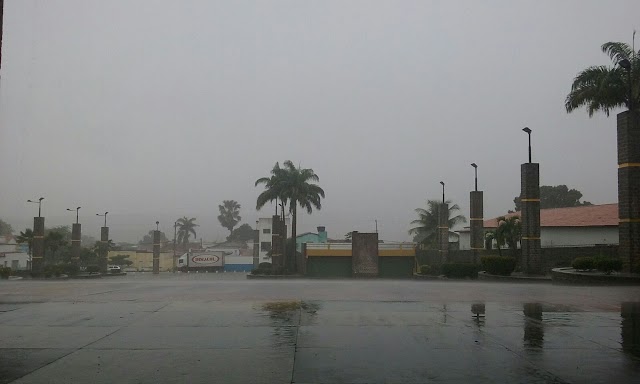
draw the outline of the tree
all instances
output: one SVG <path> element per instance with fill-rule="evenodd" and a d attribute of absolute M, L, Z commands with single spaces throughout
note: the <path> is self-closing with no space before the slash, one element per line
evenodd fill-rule
<path fill-rule="evenodd" d="M 59 249 L 67 244 L 67 240 L 63 231 L 54 230 L 50 230 L 46 236 L 44 240 L 45 244 L 45 248 L 51 252 L 51 258 L 55 260 L 56 253 Z"/>
<path fill-rule="evenodd" d="M 177 236 L 177 243 L 185 246 L 189 243 L 189 239 L 192 233 L 195 239 L 196 233 L 195 229 L 198 225 L 194 223 L 197 218 L 187 218 L 186 216 L 177 220 L 178 225 Z"/>
<path fill-rule="evenodd" d="M 28 228 L 24 229 L 26 230 L 20 232 L 20 233 L 16 238 L 16 242 L 20 244 L 27 243 L 29 256 L 31 256 L 34 236 L 32 229 Z"/>
<path fill-rule="evenodd" d="M 602 111 L 609 117 L 610 110 L 625 106 L 630 110 L 638 110 L 640 106 L 640 51 L 636 52 L 628 44 L 620 42 L 609 42 L 602 45 L 602 51 L 609 56 L 613 63 L 613 67 L 603 66 L 592 66 L 580 72 L 574 79 L 570 92 L 565 99 L 565 108 L 569 113 L 585 105 L 590 118 L 594 113 Z M 630 64 L 630 70 L 623 68 L 621 64 Z"/>
<path fill-rule="evenodd" d="M 279 199 L 283 204 L 283 209 L 288 203 L 290 212 L 292 216 L 292 238 L 296 240 L 297 230 L 297 210 L 298 206 L 306 210 L 308 214 L 312 214 L 313 208 L 321 210 L 321 199 L 325 197 L 325 193 L 323 189 L 313 182 L 319 182 L 319 178 L 312 169 L 297 167 L 289 159 L 283 163 L 284 168 L 280 168 L 277 162 L 271 172 L 272 177 L 258 179 L 255 184 L 265 184 L 265 191 L 260 194 L 257 200 L 257 209 L 262 208 L 267 202 Z M 285 259 L 285 268 L 289 265 Z M 295 268 L 295 258 L 292 261 Z"/>
<path fill-rule="evenodd" d="M 155 231 L 151 230 L 147 233 L 149 234 L 144 235 L 143 239 L 138 242 L 139 245 L 153 245 L 153 235 Z M 169 241 L 164 232 L 160 231 L 160 240 L 162 244 L 169 242 Z"/>
<path fill-rule="evenodd" d="M 555 186 L 540 186 L 540 209 L 557 208 L 583 206 L 588 206 L 593 204 L 587 201 L 581 202 L 580 200 L 583 196 L 581 192 L 575 189 L 570 189 L 565 185 L 559 185 Z M 515 210 L 517 211 L 521 211 L 522 207 L 519 196 L 514 198 Z"/>
<path fill-rule="evenodd" d="M 513 258 L 517 258 L 518 254 L 518 244 L 521 240 L 521 222 L 519 216 L 513 216 L 506 218 L 502 216 L 496 219 L 498 223 L 497 227 L 488 238 L 495 239 L 498 249 L 499 254 L 501 255 L 501 247 L 506 244 L 511 250 Z"/>
<path fill-rule="evenodd" d="M 53 227 L 49 228 L 45 228 L 44 233 L 45 239 L 49 233 L 54 232 L 59 233 L 65 241 L 70 241 L 71 239 L 71 230 L 69 226 L 63 225 Z"/>
<path fill-rule="evenodd" d="M 129 260 L 128 259 L 128 255 L 124 254 L 118 254 L 118 255 L 110 257 L 109 259 L 110 259 L 111 264 L 121 266 L 129 266 L 133 264 L 133 262 Z"/>
<path fill-rule="evenodd" d="M 352 236 L 353 232 L 349 231 L 351 232 L 347 232 L 344 236 L 344 240 L 347 242 L 351 243 L 352 241 Z"/>
<path fill-rule="evenodd" d="M 239 223 L 241 219 L 240 212 L 241 205 L 237 201 L 233 200 L 224 200 L 222 205 L 217 206 L 219 207 L 220 214 L 217 218 L 222 226 L 230 231 L 230 237 L 233 232 L 233 228 Z"/>
<path fill-rule="evenodd" d="M 409 234 L 414 236 L 414 241 L 433 247 L 437 246 L 438 212 L 443 203 L 439 200 L 427 200 L 427 209 L 421 208 L 414 209 L 418 215 L 418 219 L 412 221 L 411 225 L 417 225 L 409 230 Z M 449 214 L 448 227 L 452 228 L 460 224 L 468 222 L 464 215 L 458 215 L 455 213 L 461 209 L 457 204 L 451 204 L 451 200 L 447 200 L 445 204 L 449 204 Z M 453 234 L 455 232 L 449 231 Z"/>
<path fill-rule="evenodd" d="M 13 233 L 13 229 L 11 225 L 4 221 L 0 219 L 0 236 L 9 235 L 10 235 Z"/>
<path fill-rule="evenodd" d="M 237 241 L 244 242 L 248 241 L 253 240 L 254 236 L 254 230 L 250 225 L 245 223 L 240 226 L 232 231 L 231 235 L 226 239 L 229 241 Z"/>

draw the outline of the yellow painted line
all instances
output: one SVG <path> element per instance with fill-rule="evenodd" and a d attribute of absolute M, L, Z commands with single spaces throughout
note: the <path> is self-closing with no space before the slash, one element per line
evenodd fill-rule
<path fill-rule="evenodd" d="M 537 199 L 533 198 L 531 199 L 527 198 L 523 198 L 522 200 L 521 198 L 521 202 L 540 202 L 540 200 L 538 197 Z"/>
<path fill-rule="evenodd" d="M 468 220 L 475 221 L 483 221 L 483 218 L 471 218 Z"/>
<path fill-rule="evenodd" d="M 619 219 L 619 222 L 624 223 L 636 223 L 640 222 L 640 219 L 624 218 L 626 219 Z"/>
<path fill-rule="evenodd" d="M 416 256 L 415 251 L 416 250 L 410 249 L 404 249 L 400 250 L 379 250 L 378 252 L 378 256 L 381 257 L 407 257 L 409 256 L 414 257 Z"/>
<path fill-rule="evenodd" d="M 538 237 L 527 237 L 523 236 L 522 239 L 525 240 L 539 240 L 542 238 Z"/>
<path fill-rule="evenodd" d="M 640 167 L 640 163 L 621 163 L 623 164 L 619 164 L 619 168 L 636 167 Z"/>
<path fill-rule="evenodd" d="M 307 249 L 307 256 L 316 256 L 320 257 L 329 256 L 345 256 L 349 257 L 353 255 L 350 249 L 314 249 Z"/>

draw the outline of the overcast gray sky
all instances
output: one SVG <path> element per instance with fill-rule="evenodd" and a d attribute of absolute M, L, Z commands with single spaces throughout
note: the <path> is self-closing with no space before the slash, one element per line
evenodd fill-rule
<path fill-rule="evenodd" d="M 562 104 L 575 74 L 586 66 L 611 63 L 599 48 L 606 41 L 631 41 L 632 31 L 640 28 L 640 1 L 538 1 L 384 1 L 6 0 L 0 94 L 0 216 L 19 230 L 30 225 L 38 208 L 24 201 L 44 195 L 43 213 L 49 226 L 72 223 L 75 216 L 64 209 L 79 206 L 84 233 L 98 237 L 101 220 L 94 213 L 108 211 L 113 241 L 137 241 L 160 220 L 162 229 L 171 234 L 173 221 L 180 216 L 198 217 L 198 236 L 208 240 L 222 239 L 228 232 L 217 223 L 218 205 L 225 198 L 241 202 L 243 221 L 254 226 L 256 218 L 273 214 L 270 207 L 255 211 L 255 179 L 267 175 L 275 162 L 288 159 L 315 170 L 327 195 L 320 212 L 300 215 L 298 232 L 315 231 L 316 225 L 326 225 L 330 237 L 341 238 L 348 230 L 373 231 L 375 218 L 384 240 L 408 240 L 409 222 L 415 218 L 413 209 L 440 195 L 440 181 L 445 181 L 447 197 L 459 204 L 467 217 L 473 178 L 472 161 L 479 165 L 480 189 L 485 190 L 485 217 L 495 217 L 513 208 L 513 198 L 520 193 L 520 163 L 526 161 L 526 135 L 521 130 L 525 125 L 533 129 L 533 156 L 541 165 L 541 185 L 565 184 L 578 189 L 593 203 L 617 202 L 615 116 L 589 118 L 584 110 L 567 115 Z"/>

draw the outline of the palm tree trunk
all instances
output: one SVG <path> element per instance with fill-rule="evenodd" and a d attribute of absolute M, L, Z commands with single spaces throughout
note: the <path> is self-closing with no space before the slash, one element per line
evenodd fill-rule
<path fill-rule="evenodd" d="M 296 248 L 297 222 L 297 201 L 294 205 L 292 201 L 292 228 L 291 230 L 293 242 L 293 247 L 292 251 L 293 259 L 291 264 L 294 266 L 294 270 L 295 270 L 296 264 L 296 255 L 297 251 Z"/>

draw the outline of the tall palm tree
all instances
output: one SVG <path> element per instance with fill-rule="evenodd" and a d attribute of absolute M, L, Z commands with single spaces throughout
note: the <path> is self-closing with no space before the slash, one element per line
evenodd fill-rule
<path fill-rule="evenodd" d="M 65 238 L 65 234 L 61 231 L 51 230 L 45 237 L 45 247 L 51 251 L 51 257 L 54 258 L 58 249 L 64 246 L 67 242 Z"/>
<path fill-rule="evenodd" d="M 16 238 L 16 242 L 20 244 L 26 243 L 28 247 L 28 255 L 31 256 L 34 236 L 33 230 L 29 228 L 28 228 L 23 231 L 21 231 L 19 235 Z"/>
<path fill-rule="evenodd" d="M 521 222 L 519 216 L 513 216 L 506 218 L 503 216 L 496 218 L 498 224 L 495 230 L 487 233 L 485 236 L 485 241 L 491 241 L 495 240 L 500 255 L 502 255 L 501 251 L 501 247 L 507 245 L 511 251 L 514 258 L 518 259 L 518 244 L 521 240 L 522 231 L 521 230 Z"/>
<path fill-rule="evenodd" d="M 427 200 L 427 209 L 421 208 L 414 209 L 418 215 L 418 219 L 412 221 L 411 225 L 417 225 L 409 230 L 409 235 L 415 235 L 414 241 L 430 246 L 435 246 L 437 240 L 438 218 L 438 212 L 442 204 L 441 200 Z M 449 199 L 444 203 L 449 204 L 449 216 L 448 225 L 450 229 L 460 224 L 466 223 L 467 221 L 466 216 L 455 213 L 461 209 L 457 204 L 453 204 Z M 452 235 L 455 232 L 449 231 Z"/>
<path fill-rule="evenodd" d="M 233 200 L 224 200 L 222 205 L 218 205 L 220 213 L 218 219 L 222 226 L 230 231 L 230 237 L 233 232 L 233 228 L 241 221 L 240 211 L 241 205 L 237 201 Z"/>
<path fill-rule="evenodd" d="M 281 200 L 283 211 L 287 201 L 285 200 L 282 188 L 282 181 L 286 178 L 287 174 L 285 169 L 281 168 L 277 161 L 271 171 L 271 176 L 259 178 L 255 183 L 255 187 L 263 183 L 265 190 L 258 196 L 257 200 L 256 209 L 261 209 L 268 202 L 276 201 L 276 212 L 277 214 L 278 200 Z"/>
<path fill-rule="evenodd" d="M 283 168 L 280 168 L 278 162 L 271 171 L 272 176 L 268 178 L 261 178 L 256 181 L 256 185 L 261 184 L 265 184 L 265 191 L 260 194 L 257 201 L 257 209 L 262 208 L 267 202 L 279 199 L 286 205 L 288 203 L 290 212 L 292 216 L 292 238 L 295 241 L 297 234 L 297 210 L 298 206 L 306 210 L 309 215 L 313 212 L 313 208 L 317 209 L 321 209 L 321 199 L 325 197 L 325 193 L 323 189 L 313 182 L 319 182 L 319 178 L 312 169 L 297 167 L 289 159 L 283 163 Z M 284 265 L 288 265 L 286 261 Z"/>
<path fill-rule="evenodd" d="M 200 226 L 195 223 L 196 218 L 187 218 L 186 216 L 177 220 L 178 226 L 177 236 L 178 236 L 177 242 L 185 246 L 189 243 L 189 239 L 192 233 L 195 239 L 196 235 L 195 227 Z"/>
<path fill-rule="evenodd" d="M 603 66 L 591 66 L 580 72 L 575 78 L 571 87 L 571 92 L 566 96 L 565 107 L 569 113 L 581 107 L 585 106 L 590 117 L 599 110 L 609 116 L 610 110 L 620 107 L 626 107 L 631 110 L 640 110 L 640 51 L 636 51 L 626 43 L 618 42 L 609 42 L 602 45 L 601 50 L 610 57 L 613 63 L 613 67 Z M 629 71 L 623 67 L 628 65 Z"/>

